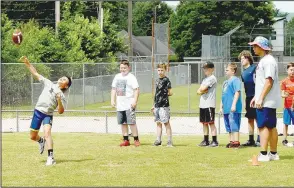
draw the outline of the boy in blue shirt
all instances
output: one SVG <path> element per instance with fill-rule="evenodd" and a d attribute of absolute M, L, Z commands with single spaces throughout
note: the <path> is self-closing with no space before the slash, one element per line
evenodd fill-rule
<path fill-rule="evenodd" d="M 242 81 L 244 84 L 245 91 L 246 97 L 246 107 L 245 105 L 246 112 L 245 117 L 249 119 L 248 120 L 249 140 L 245 143 L 241 145 L 246 147 L 249 146 L 260 146 L 260 138 L 258 134 L 257 139 L 255 143 L 254 136 L 254 122 L 256 118 L 256 108 L 250 106 L 250 103 L 253 98 L 255 94 L 255 75 L 256 65 L 253 64 L 253 58 L 251 52 L 247 50 L 244 50 L 239 54 L 238 59 L 240 60 L 243 67 L 243 71 L 241 75 Z"/>
<path fill-rule="evenodd" d="M 224 121 L 226 129 L 226 130 L 229 134 L 229 138 L 230 140 L 229 144 L 227 144 L 226 148 L 239 148 L 240 144 L 239 139 L 239 134 L 241 119 L 242 106 L 241 97 L 241 83 L 240 79 L 235 76 L 237 69 L 237 64 L 235 63 L 229 63 L 225 70 L 227 78 L 229 79 L 224 82 L 222 89 L 222 98 L 220 108 L 220 112 L 224 114 Z"/>

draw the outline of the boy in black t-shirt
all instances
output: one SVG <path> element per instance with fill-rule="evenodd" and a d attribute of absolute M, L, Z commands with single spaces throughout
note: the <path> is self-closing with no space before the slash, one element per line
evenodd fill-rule
<path fill-rule="evenodd" d="M 164 124 L 165 125 L 168 138 L 167 147 L 173 147 L 172 138 L 172 132 L 171 127 L 169 122 L 170 116 L 169 98 L 172 94 L 171 87 L 171 83 L 169 79 L 165 76 L 166 68 L 167 68 L 165 64 L 158 64 L 157 69 L 157 70 L 159 77 L 156 81 L 156 90 L 154 98 L 154 104 L 151 110 L 153 111 L 155 117 L 155 121 L 157 124 L 157 138 L 153 145 L 157 146 L 161 145 L 162 141 L 161 142 L 162 130 L 162 124 Z"/>

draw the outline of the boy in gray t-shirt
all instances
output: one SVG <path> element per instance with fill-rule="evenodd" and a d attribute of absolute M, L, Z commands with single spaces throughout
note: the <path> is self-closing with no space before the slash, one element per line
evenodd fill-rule
<path fill-rule="evenodd" d="M 204 139 L 199 145 L 200 146 L 209 146 L 214 147 L 218 146 L 217 138 L 216 133 L 217 133 L 216 128 L 214 122 L 215 117 L 216 95 L 216 90 L 217 80 L 215 76 L 213 75 L 214 69 L 214 65 L 213 63 L 208 61 L 203 65 L 203 69 L 206 76 L 202 82 L 200 87 L 197 91 L 197 95 L 201 95 L 200 100 L 199 109 L 200 107 L 200 121 L 203 125 Z M 213 141 L 209 142 L 209 130 L 208 125 L 210 126 L 212 136 L 212 140 Z"/>
<path fill-rule="evenodd" d="M 45 142 L 47 142 L 48 152 L 48 156 L 47 160 L 46 165 L 52 165 L 56 164 L 53 155 L 53 141 L 51 135 L 51 130 L 53 117 L 53 113 L 56 108 L 58 109 L 58 113 L 61 114 L 64 112 L 65 100 L 64 92 L 70 87 L 71 83 L 71 78 L 66 76 L 61 77 L 57 82 L 57 84 L 54 84 L 49 80 L 45 78 L 37 72 L 35 68 L 31 65 L 27 57 L 24 56 L 20 58 L 20 61 L 24 62 L 26 66 L 34 77 L 44 86 L 43 90 L 41 94 L 35 107 L 34 113 L 31 124 L 30 129 L 30 134 L 31 140 L 38 141 L 40 148 L 40 154 L 42 154 L 45 146 Z M 44 126 L 44 138 L 40 137 L 38 133 L 42 122 Z"/>

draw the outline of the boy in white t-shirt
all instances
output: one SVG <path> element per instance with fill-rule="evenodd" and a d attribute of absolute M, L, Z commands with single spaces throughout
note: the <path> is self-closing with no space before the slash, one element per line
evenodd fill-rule
<path fill-rule="evenodd" d="M 261 58 L 258 65 L 256 69 L 255 95 L 251 102 L 250 107 L 255 105 L 256 109 L 256 115 L 257 125 L 259 129 L 261 145 L 261 151 L 258 157 L 258 161 L 266 161 L 279 160 L 279 156 L 277 152 L 278 133 L 277 132 L 276 125 L 277 123 L 276 110 L 281 104 L 281 98 L 279 81 L 278 72 L 278 65 L 274 57 L 270 54 L 271 48 L 270 48 L 268 39 L 260 36 L 257 36 L 254 41 L 248 44 L 253 46 L 254 53 Z M 270 152 L 267 152 L 268 148 L 268 143 L 270 147 Z"/>
<path fill-rule="evenodd" d="M 117 112 L 117 116 L 118 124 L 122 126 L 123 141 L 119 146 L 130 146 L 128 135 L 128 125 L 129 125 L 133 135 L 134 139 L 134 144 L 136 147 L 140 145 L 136 123 L 135 109 L 137 105 L 139 94 L 139 86 L 136 78 L 133 74 L 129 73 L 130 69 L 129 61 L 123 59 L 120 64 L 120 73 L 115 76 L 112 83 L 111 100 L 111 105 L 116 108 Z"/>

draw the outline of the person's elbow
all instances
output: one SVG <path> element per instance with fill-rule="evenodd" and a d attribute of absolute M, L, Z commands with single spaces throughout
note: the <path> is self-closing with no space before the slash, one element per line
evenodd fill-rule
<path fill-rule="evenodd" d="M 58 113 L 61 114 L 65 113 L 64 112 L 64 108 L 63 107 L 59 107 L 58 109 Z"/>

